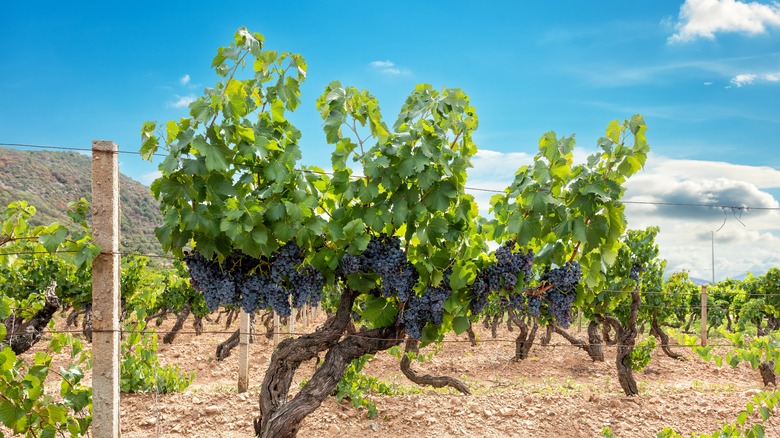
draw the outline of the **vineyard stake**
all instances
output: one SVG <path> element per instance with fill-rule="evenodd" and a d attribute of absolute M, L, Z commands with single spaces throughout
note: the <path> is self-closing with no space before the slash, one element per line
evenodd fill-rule
<path fill-rule="evenodd" d="M 701 291 L 701 345 L 706 347 L 707 341 L 707 286 L 702 284 Z"/>
<path fill-rule="evenodd" d="M 111 438 L 120 436 L 119 351 L 120 267 L 118 252 L 119 248 L 119 191 L 118 148 L 114 141 L 92 141 L 92 222 L 93 242 L 100 247 L 101 253 L 94 259 L 92 269 L 93 349 L 93 411 L 92 430 L 94 438 Z"/>
<path fill-rule="evenodd" d="M 292 305 L 292 296 L 290 296 L 291 308 L 291 313 L 289 318 L 288 319 L 289 323 L 288 325 L 290 333 L 289 333 L 288 337 L 294 337 L 295 331 L 295 325 L 296 313 L 295 309 Z"/>
<path fill-rule="evenodd" d="M 239 319 L 239 328 L 240 332 L 239 341 L 239 364 L 238 387 L 238 393 L 242 393 L 248 391 L 249 376 L 248 378 L 249 355 L 250 322 L 250 314 L 242 310 L 241 309 Z"/>
<path fill-rule="evenodd" d="M 274 327 L 273 338 L 274 348 L 278 345 L 279 341 L 280 323 L 280 319 L 279 315 L 275 312 L 273 312 Z"/>

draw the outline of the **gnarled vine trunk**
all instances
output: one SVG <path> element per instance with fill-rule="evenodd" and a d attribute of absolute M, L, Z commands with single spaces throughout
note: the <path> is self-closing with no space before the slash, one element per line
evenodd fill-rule
<path fill-rule="evenodd" d="M 254 422 L 256 436 L 264 438 L 286 438 L 296 436 L 303 419 L 317 408 L 334 390 L 352 360 L 367 354 L 371 354 L 388 349 L 401 343 L 405 334 L 401 327 L 395 326 L 360 331 L 350 335 L 345 335 L 347 327 L 351 325 L 351 312 L 352 306 L 359 292 L 347 288 L 342 293 L 338 309 L 335 314 L 327 319 L 315 332 L 298 337 L 286 339 L 279 344 L 272 356 L 262 384 L 259 400 L 260 415 Z M 300 392 L 293 399 L 287 400 L 295 373 L 302 363 L 317 357 L 322 351 L 328 351 L 320 366 Z"/>
<path fill-rule="evenodd" d="M 85 305 L 84 317 L 82 323 L 82 334 L 86 337 L 87 341 L 91 343 L 93 338 L 92 335 L 92 322 L 93 318 L 92 311 L 92 303 L 90 302 Z"/>
<path fill-rule="evenodd" d="M 275 330 L 273 322 L 274 318 L 274 312 L 266 312 L 261 318 L 262 323 L 266 330 L 265 337 L 268 339 L 272 339 L 274 335 L 274 330 Z"/>
<path fill-rule="evenodd" d="M 588 342 L 583 341 L 573 336 L 559 326 L 553 324 L 552 326 L 554 331 L 563 337 L 572 344 L 586 351 L 591 359 L 595 362 L 604 362 L 604 355 L 602 341 L 599 335 L 599 323 L 593 320 L 589 322 L 588 329 Z"/>
<path fill-rule="evenodd" d="M 404 375 L 411 381 L 418 385 L 427 385 L 436 388 L 451 387 L 466 395 L 471 394 L 467 386 L 462 382 L 450 376 L 444 376 L 420 375 L 411 368 L 411 361 L 408 354 L 404 354 L 401 359 L 400 368 Z M 405 353 L 419 353 L 419 341 L 411 338 L 407 338 L 405 348 Z"/>
<path fill-rule="evenodd" d="M 532 348 L 538 328 L 538 317 L 527 315 L 529 324 L 523 318 L 518 316 L 511 308 L 509 311 L 509 317 L 512 318 L 514 324 L 520 329 L 520 333 L 516 340 L 516 346 L 514 360 L 523 360 L 527 358 L 531 348 Z M 531 326 L 529 327 L 530 322 Z"/>
<path fill-rule="evenodd" d="M 774 362 L 772 361 L 760 363 L 759 367 L 759 371 L 762 378 L 763 383 L 765 387 L 770 385 L 776 387 L 776 375 L 774 371 Z"/>
<path fill-rule="evenodd" d="M 498 313 L 493 317 L 491 325 L 491 334 L 493 339 L 497 338 L 497 330 L 503 316 L 503 314 L 502 313 Z"/>
<path fill-rule="evenodd" d="M 655 337 L 660 341 L 662 350 L 668 357 L 678 360 L 684 361 L 685 357 L 678 353 L 672 351 L 669 345 L 669 337 L 663 330 L 658 322 L 657 318 L 654 314 L 651 324 L 650 334 Z"/>
<path fill-rule="evenodd" d="M 612 326 L 611 325 L 607 323 L 608 324 L 602 324 L 602 332 L 604 343 L 607 345 L 615 345 L 617 341 L 611 337 Z"/>
<path fill-rule="evenodd" d="M 240 340 L 240 329 L 238 329 L 233 332 L 229 338 L 219 344 L 216 348 L 215 356 L 217 361 L 222 361 L 230 355 L 231 350 L 239 344 Z"/>
<path fill-rule="evenodd" d="M 473 330 L 472 323 L 469 323 L 467 330 L 468 337 L 471 344 L 471 346 L 476 346 L 478 345 L 475 332 Z"/>
<path fill-rule="evenodd" d="M 631 309 L 626 326 L 624 326 L 614 317 L 608 315 L 600 317 L 602 324 L 609 324 L 616 332 L 617 347 L 616 364 L 618 379 L 622 388 L 627 396 L 634 396 L 639 395 L 638 387 L 633 375 L 630 356 L 635 344 L 635 340 L 637 335 L 637 317 L 640 300 L 639 290 L 635 289 L 632 293 Z"/>
<path fill-rule="evenodd" d="M 43 332 L 55 313 L 60 307 L 60 299 L 55 295 L 55 290 L 57 285 L 56 281 L 52 281 L 44 293 L 44 307 L 36 313 L 27 322 L 13 315 L 7 318 L 3 322 L 7 331 L 6 337 L 2 341 L 1 345 L 8 345 L 17 355 L 27 351 L 35 345 L 41 338 Z"/>
<path fill-rule="evenodd" d="M 175 323 L 170 332 L 167 333 L 163 338 L 163 344 L 171 344 L 174 340 L 178 333 L 183 327 L 184 323 L 191 313 L 191 309 L 192 305 L 190 301 L 187 301 L 183 307 L 178 315 Z"/>
<path fill-rule="evenodd" d="M 554 324 L 552 323 L 548 323 L 550 324 L 546 325 L 545 333 L 541 338 L 541 345 L 546 346 L 550 344 L 552 336 L 552 334 L 554 331 Z"/>

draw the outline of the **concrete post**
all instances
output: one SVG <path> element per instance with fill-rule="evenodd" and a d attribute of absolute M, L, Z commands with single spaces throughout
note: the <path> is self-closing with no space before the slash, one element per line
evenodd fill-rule
<path fill-rule="evenodd" d="M 240 332 L 239 341 L 239 365 L 238 388 L 238 393 L 243 393 L 247 391 L 249 379 L 248 375 L 249 355 L 250 322 L 250 316 L 246 311 L 240 310 L 239 325 Z"/>
<path fill-rule="evenodd" d="M 111 141 L 92 141 L 92 216 L 93 242 L 100 247 L 101 252 L 93 263 L 92 279 L 93 345 L 93 406 L 92 437 L 97 438 L 114 438 L 120 436 L 119 350 L 120 269 L 119 256 L 119 234 L 120 230 L 118 151 L 117 145 Z"/>
<path fill-rule="evenodd" d="M 702 284 L 701 291 L 701 345 L 706 347 L 707 341 L 707 286 Z"/>

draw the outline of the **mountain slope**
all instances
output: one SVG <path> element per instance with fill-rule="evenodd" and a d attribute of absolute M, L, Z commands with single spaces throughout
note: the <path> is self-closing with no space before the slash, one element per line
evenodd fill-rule
<path fill-rule="evenodd" d="M 68 204 L 83 197 L 91 202 L 91 158 L 86 155 L 73 152 L 25 151 L 0 147 L 0 206 L 4 207 L 16 200 L 24 200 L 36 207 L 37 213 L 32 222 L 36 225 L 57 222 L 66 225 L 72 222 L 66 213 Z M 156 202 L 151 195 L 147 187 L 124 175 L 120 175 L 120 206 L 121 216 L 120 249 L 124 252 L 138 252 L 146 254 L 160 254 L 161 250 L 153 229 L 163 222 Z"/>

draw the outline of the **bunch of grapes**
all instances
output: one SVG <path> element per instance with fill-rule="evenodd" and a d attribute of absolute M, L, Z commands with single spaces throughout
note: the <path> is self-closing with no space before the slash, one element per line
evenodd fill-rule
<path fill-rule="evenodd" d="M 512 240 L 495 250 L 496 263 L 487 266 L 480 272 L 471 287 L 473 297 L 470 305 L 472 312 L 480 314 L 487 302 L 487 295 L 491 292 L 496 292 L 500 290 L 513 291 L 516 287 L 519 281 L 526 282 L 531 278 L 534 256 L 531 250 L 524 254 L 522 250 L 515 252 L 513 251 L 515 244 Z M 523 297 L 516 297 L 508 303 L 513 306 L 522 306 L 525 301 Z"/>
<path fill-rule="evenodd" d="M 213 260 L 209 260 L 204 257 L 198 252 L 195 252 L 186 256 L 184 260 L 188 267 L 190 273 L 192 287 L 203 292 L 206 304 L 211 311 L 215 310 L 221 305 L 231 305 L 235 303 L 237 296 L 237 289 L 232 275 L 222 269 L 222 265 Z"/>
<path fill-rule="evenodd" d="M 250 313 L 260 309 L 271 309 L 283 317 L 290 317 L 293 307 L 299 308 L 305 304 L 316 305 L 321 301 L 325 277 L 317 270 L 310 266 L 303 266 L 303 251 L 294 242 L 289 242 L 272 254 L 270 258 L 263 260 L 251 257 L 239 252 L 235 252 L 228 256 L 223 263 L 207 259 L 196 251 L 186 256 L 185 261 L 188 267 L 193 287 L 203 293 L 205 302 L 212 312 L 221 306 L 239 305 L 245 311 Z"/>
<path fill-rule="evenodd" d="M 639 281 L 639 273 L 645 270 L 640 264 L 634 263 L 631 268 L 630 270 L 629 277 L 634 281 Z"/>
<path fill-rule="evenodd" d="M 547 309 L 550 315 L 561 327 L 565 329 L 569 327 L 571 319 L 571 307 L 573 302 L 576 297 L 575 293 L 564 294 L 554 288 L 552 288 L 546 292 L 544 298 L 547 303 Z"/>
<path fill-rule="evenodd" d="M 340 265 L 340 270 L 343 275 L 348 275 L 360 272 L 377 274 L 381 280 L 381 292 L 383 297 L 397 296 L 400 302 L 408 301 L 413 293 L 413 289 L 418 279 L 418 273 L 414 266 L 407 261 L 406 254 L 402 248 L 400 239 L 396 236 L 388 236 L 384 234 L 372 237 L 366 249 L 360 255 L 353 255 L 347 254 L 343 256 Z"/>
<path fill-rule="evenodd" d="M 556 289 L 562 293 L 566 294 L 574 292 L 582 276 L 582 272 L 579 262 L 575 261 L 571 262 L 566 262 L 563 266 L 556 268 L 547 270 L 541 277 L 541 282 L 551 285 L 551 289 Z"/>
<path fill-rule="evenodd" d="M 439 287 L 428 287 L 423 295 L 419 296 L 412 294 L 411 298 L 406 304 L 402 318 L 407 333 L 411 338 L 420 339 L 423 329 L 428 322 L 432 322 L 435 325 L 441 325 L 443 321 L 443 305 L 446 300 L 451 294 L 451 289 L 443 282 Z"/>
<path fill-rule="evenodd" d="M 473 297 L 470 304 L 470 308 L 475 315 L 481 313 L 487 303 L 487 299 L 489 292 L 489 287 L 484 274 L 479 273 L 470 287 L 470 292 Z"/>
<path fill-rule="evenodd" d="M 566 262 L 563 266 L 556 268 L 547 270 L 542 276 L 541 281 L 551 286 L 544 295 L 544 299 L 547 303 L 547 308 L 550 315 L 561 327 L 568 328 L 570 323 L 571 315 L 571 307 L 576 297 L 575 291 L 582 277 L 582 273 L 581 268 L 578 262 Z"/>
<path fill-rule="evenodd" d="M 530 314 L 537 317 L 540 315 L 541 300 L 540 296 L 533 295 L 529 295 L 528 298 L 527 309 Z"/>

